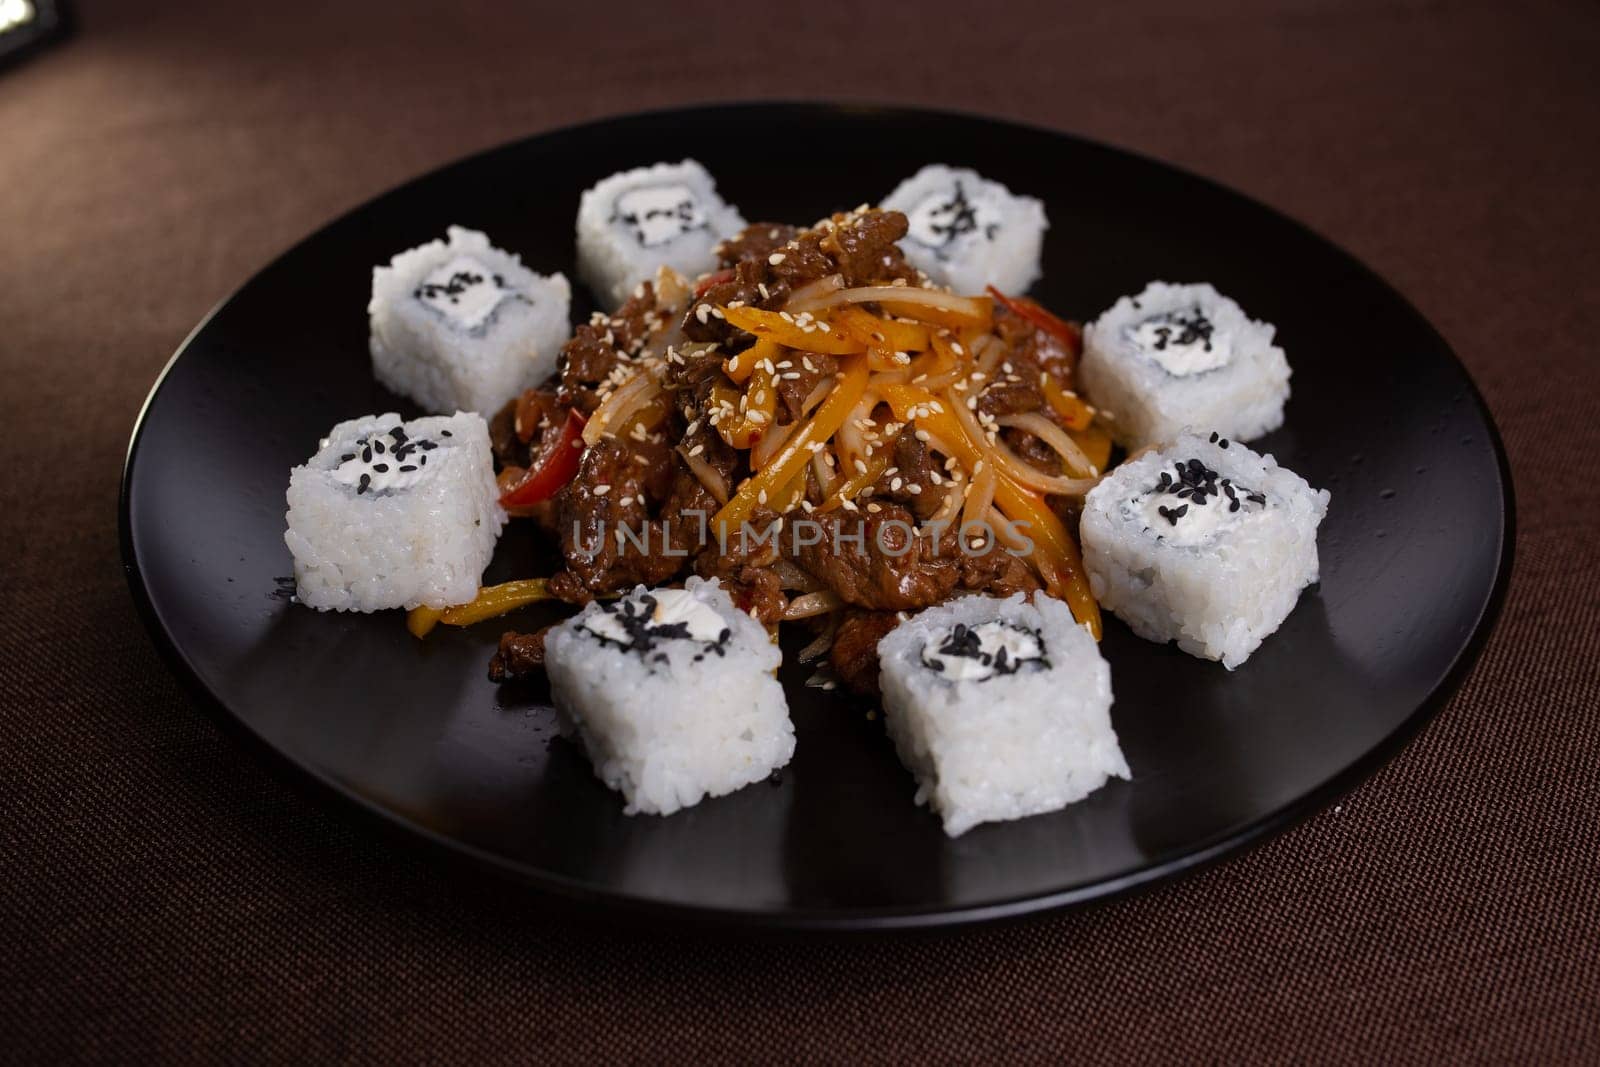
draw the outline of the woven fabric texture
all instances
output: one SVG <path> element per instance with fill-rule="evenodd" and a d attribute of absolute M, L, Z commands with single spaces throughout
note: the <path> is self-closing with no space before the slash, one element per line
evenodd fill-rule
<path fill-rule="evenodd" d="M 640 5 L 415 4 L 367 1 L 324 6 L 79 3 L 76 37 L 0 74 L 0 569 L 0 1061 L 623 1061 L 1092 1060 L 1106 1062 L 1562 1062 L 1600 1059 L 1600 494 L 1593 471 L 1600 448 L 1600 224 L 1592 196 L 1600 182 L 1600 7 L 1590 3 L 1259 0 L 1081 5 Z M 1503 430 L 1519 496 L 1517 563 L 1499 626 L 1460 692 L 1423 733 L 1369 782 L 1280 838 L 1203 872 L 1124 900 L 1016 925 L 933 937 L 740 939 L 581 922 L 532 895 L 447 870 L 303 799 L 216 730 L 179 689 L 138 624 L 117 557 L 116 494 L 123 453 L 139 403 L 170 353 L 211 305 L 303 233 L 417 172 L 498 142 L 592 117 L 680 103 L 782 96 L 913 103 L 1014 117 L 1130 147 L 1219 179 L 1309 223 L 1370 263 L 1419 305 L 1466 361 Z"/>

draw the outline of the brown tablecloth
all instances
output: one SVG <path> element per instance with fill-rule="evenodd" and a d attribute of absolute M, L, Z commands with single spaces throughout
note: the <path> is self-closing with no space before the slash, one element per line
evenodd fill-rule
<path fill-rule="evenodd" d="M 1174 2 L 1082 10 L 1062 4 L 784 5 L 562 5 L 543 12 L 489 4 L 190 5 L 83 3 L 77 38 L 0 75 L 0 568 L 0 1058 L 368 1060 L 1062 1058 L 1116 1061 L 1600 1059 L 1600 440 L 1597 186 L 1600 182 L 1600 8 L 1593 4 Z M 137 406 L 170 353 L 207 308 L 304 232 L 417 172 L 494 143 L 595 116 L 681 102 L 776 96 L 921 103 L 1016 117 L 1132 147 L 1213 176 L 1303 219 L 1364 258 L 1406 292 L 1452 341 L 1487 396 L 1511 454 L 1520 504 L 1516 570 L 1498 631 L 1459 695 L 1401 756 L 1337 805 L 1267 845 L 1185 880 L 1101 906 L 1004 928 L 921 938 L 743 940 L 579 926 L 535 896 L 444 870 L 302 799 L 216 730 L 179 690 L 137 622 L 118 562 L 115 491 Z"/>

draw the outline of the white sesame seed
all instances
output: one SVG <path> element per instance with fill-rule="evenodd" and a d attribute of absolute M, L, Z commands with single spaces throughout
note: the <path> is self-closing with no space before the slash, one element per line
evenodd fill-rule
<path fill-rule="evenodd" d="M 776 266 L 782 263 L 786 258 L 785 253 L 779 252 L 775 252 L 770 255 L 768 259 L 769 264 Z"/>

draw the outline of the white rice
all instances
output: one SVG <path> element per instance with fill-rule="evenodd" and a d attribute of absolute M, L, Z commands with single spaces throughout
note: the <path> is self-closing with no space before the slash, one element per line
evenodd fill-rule
<path fill-rule="evenodd" d="M 1187 426 L 1204 426 L 1234 440 L 1251 441 L 1282 426 L 1291 370 L 1283 350 L 1274 344 L 1275 326 L 1248 318 L 1239 305 L 1208 284 L 1179 285 L 1153 281 L 1135 297 L 1124 297 L 1084 329 L 1085 350 L 1079 373 L 1084 391 L 1095 405 L 1110 414 L 1110 425 L 1118 443 L 1131 450 L 1172 439 Z M 1159 317 L 1188 313 L 1197 308 L 1214 328 L 1212 338 L 1217 346 L 1226 345 L 1229 356 L 1221 365 L 1189 370 L 1171 358 L 1177 349 L 1157 351 L 1137 338 L 1139 327 Z"/>
<path fill-rule="evenodd" d="M 370 350 L 375 375 L 382 384 L 431 412 L 476 411 L 489 417 L 525 389 L 539 384 L 554 373 L 559 352 L 569 333 L 570 285 L 563 274 L 539 275 L 523 266 L 519 257 L 494 248 L 482 232 L 451 226 L 446 241 L 434 241 L 396 255 L 388 265 L 374 268 L 369 308 Z M 483 280 L 475 293 L 493 307 L 484 314 L 458 318 L 471 307 L 469 296 L 427 289 L 454 265 Z"/>
<path fill-rule="evenodd" d="M 718 195 L 713 178 L 700 163 L 688 158 L 678 163 L 660 163 L 611 175 L 582 193 L 576 221 L 579 273 L 601 305 L 611 310 L 623 303 L 641 282 L 654 278 L 659 267 L 668 266 L 692 279 L 716 267 L 715 245 L 745 229 L 745 221 L 736 207 L 726 204 Z"/>
<path fill-rule="evenodd" d="M 926 610 L 895 628 L 879 643 L 880 676 L 888 729 L 902 761 L 919 783 L 914 799 L 941 814 L 947 835 L 957 836 L 978 823 L 1014 819 L 1063 808 L 1097 790 L 1110 777 L 1130 777 L 1110 720 L 1112 697 L 1110 669 L 1089 632 L 1075 622 L 1067 605 L 1039 593 L 1031 605 L 1019 594 L 1005 600 L 969 595 Z M 1011 674 L 952 681 L 947 672 L 930 669 L 924 662 L 928 649 L 959 624 L 970 628 L 999 620 L 1036 632 L 1049 666 L 1028 665 Z"/>
<path fill-rule="evenodd" d="M 314 609 L 367 612 L 392 608 L 447 607 L 473 600 L 506 516 L 499 505 L 487 427 L 482 418 L 469 412 L 404 421 L 395 413 L 358 418 L 336 425 L 308 462 L 291 470 L 285 542 L 293 557 L 298 600 Z M 434 442 L 425 464 L 407 456 L 417 470 L 405 487 L 364 492 L 335 478 L 344 456 L 361 454 L 360 439 L 384 434 L 398 425 L 413 439 Z"/>
<path fill-rule="evenodd" d="M 1233 441 L 1225 448 L 1204 436 L 1184 433 L 1174 444 L 1144 454 L 1117 467 L 1086 498 L 1080 528 L 1084 559 L 1094 596 L 1142 637 L 1157 642 L 1176 641 L 1181 649 L 1195 656 L 1220 661 L 1231 670 L 1243 663 L 1292 611 L 1302 589 L 1320 579 L 1316 532 L 1329 504 L 1329 492 L 1312 489 L 1299 475 Z M 1195 544 L 1175 544 L 1177 525 L 1158 518 L 1152 526 L 1144 500 L 1163 473 L 1194 458 L 1235 485 L 1261 494 L 1266 504 L 1241 511 L 1233 525 L 1221 527 Z M 1227 507 L 1227 497 L 1212 497 L 1205 507 Z"/>
<path fill-rule="evenodd" d="M 910 231 L 900 243 L 908 261 L 935 282 L 961 293 L 981 293 L 989 284 L 1009 294 L 1024 293 L 1039 277 L 1043 236 L 1049 225 L 1042 201 L 1013 193 L 1005 186 L 968 169 L 930 163 L 898 186 L 883 201 L 881 207 L 906 214 Z"/>
<path fill-rule="evenodd" d="M 626 813 L 667 814 L 764 779 L 789 762 L 796 744 L 783 689 L 774 676 L 782 655 L 762 626 L 736 607 L 718 583 L 690 576 L 684 588 L 721 618 L 731 633 L 721 656 L 690 639 L 662 639 L 646 654 L 599 637 L 585 623 L 618 605 L 590 604 L 582 613 L 552 629 L 546 640 L 546 667 L 564 732 L 581 741 L 599 779 L 624 795 Z M 650 593 L 641 585 L 627 598 L 636 602 Z"/>

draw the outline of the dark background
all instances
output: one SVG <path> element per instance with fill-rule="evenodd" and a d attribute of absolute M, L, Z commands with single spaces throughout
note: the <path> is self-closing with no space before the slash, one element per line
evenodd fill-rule
<path fill-rule="evenodd" d="M 1600 10 L 1594 3 L 1308 2 L 1297 3 L 793 5 L 520 6 L 357 3 L 312 7 L 78 3 L 79 36 L 0 75 L 0 707 L 0 1059 L 694 1059 L 1085 1058 L 1114 1061 L 1597 1059 L 1600 1055 L 1600 591 L 1597 218 Z M 1500 423 L 1519 492 L 1517 563 L 1499 628 L 1460 693 L 1414 743 L 1367 784 L 1283 837 L 1189 879 L 1099 907 L 999 929 L 911 939 L 729 939 L 703 931 L 659 933 L 578 920 L 549 901 L 438 867 L 301 798 L 217 731 L 169 677 L 137 622 L 117 557 L 115 490 L 137 406 L 171 352 L 211 305 L 309 229 L 418 172 L 497 142 L 596 116 L 679 103 L 774 96 L 857 99 L 973 110 L 1048 125 L 1146 152 L 1230 184 L 1308 223 L 1362 257 L 1405 292 L 1458 349 Z"/>

